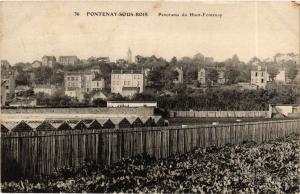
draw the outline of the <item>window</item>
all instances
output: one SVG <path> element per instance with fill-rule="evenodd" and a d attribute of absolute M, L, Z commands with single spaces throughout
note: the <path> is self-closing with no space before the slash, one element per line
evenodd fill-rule
<path fill-rule="evenodd" d="M 261 83 L 264 83 L 264 79 L 261 79 Z"/>
<path fill-rule="evenodd" d="M 124 81 L 124 85 L 130 85 L 130 81 Z"/>
<path fill-rule="evenodd" d="M 255 74 L 256 78 L 258 75 L 257 71 Z"/>
<path fill-rule="evenodd" d="M 71 81 L 74 81 L 74 77 L 71 77 Z"/>
<path fill-rule="evenodd" d="M 261 75 L 264 76 L 264 72 L 262 72 Z"/>
<path fill-rule="evenodd" d="M 97 87 L 99 87 L 99 82 L 97 82 Z"/>

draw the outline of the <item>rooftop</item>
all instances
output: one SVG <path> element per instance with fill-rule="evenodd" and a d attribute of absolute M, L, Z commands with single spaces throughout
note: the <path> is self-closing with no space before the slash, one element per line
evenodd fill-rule
<path fill-rule="evenodd" d="M 141 70 L 112 70 L 112 74 L 143 74 L 143 71 Z"/>

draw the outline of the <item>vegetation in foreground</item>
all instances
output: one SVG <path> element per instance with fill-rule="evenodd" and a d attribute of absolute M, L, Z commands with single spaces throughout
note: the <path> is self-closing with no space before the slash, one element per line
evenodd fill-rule
<path fill-rule="evenodd" d="M 209 193 L 299 193 L 299 175 L 300 171 L 299 162 L 299 135 L 294 135 L 286 138 L 261 144 L 250 142 L 235 146 L 227 145 L 221 148 L 214 147 L 205 149 L 197 149 L 185 155 L 176 155 L 164 160 L 156 160 L 148 156 L 140 156 L 130 159 L 125 159 L 111 166 L 101 166 L 88 163 L 78 170 L 70 169 L 64 169 L 54 175 L 33 180 L 25 180 L 17 182 L 5 182 L 1 183 L 2 192 L 114 192 L 186 192 Z"/>

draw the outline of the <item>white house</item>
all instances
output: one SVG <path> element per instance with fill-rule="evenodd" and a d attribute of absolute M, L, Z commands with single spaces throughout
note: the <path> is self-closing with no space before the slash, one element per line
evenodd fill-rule
<path fill-rule="evenodd" d="M 251 84 L 253 84 L 257 86 L 259 88 L 265 88 L 267 84 L 267 83 L 269 80 L 269 75 L 267 71 L 267 68 L 262 68 L 261 66 L 257 66 L 256 69 L 252 70 L 251 71 Z"/>

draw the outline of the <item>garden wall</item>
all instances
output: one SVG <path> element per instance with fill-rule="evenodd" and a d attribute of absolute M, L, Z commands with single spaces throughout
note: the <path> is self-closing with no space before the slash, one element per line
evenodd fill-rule
<path fill-rule="evenodd" d="M 191 117 L 204 118 L 208 117 L 217 118 L 251 118 L 249 117 L 253 118 L 255 117 L 264 118 L 268 117 L 268 111 L 170 111 L 170 117 Z"/>

